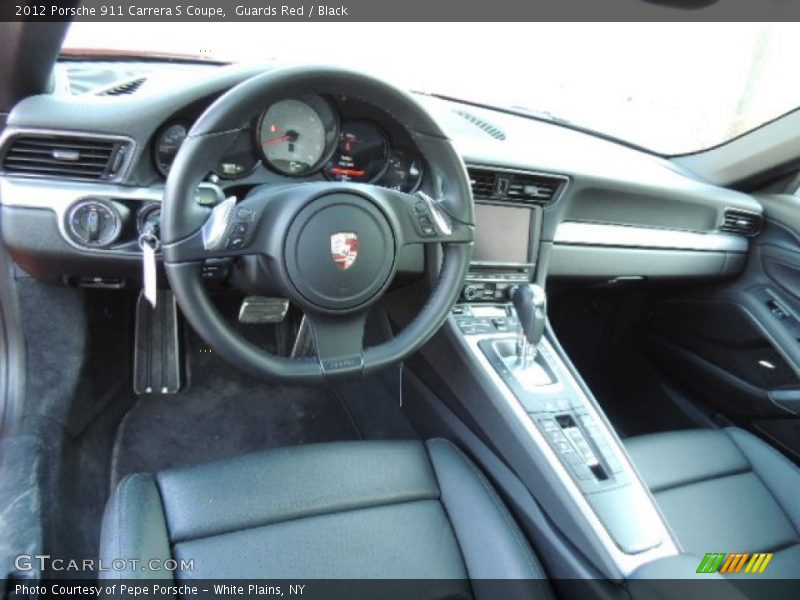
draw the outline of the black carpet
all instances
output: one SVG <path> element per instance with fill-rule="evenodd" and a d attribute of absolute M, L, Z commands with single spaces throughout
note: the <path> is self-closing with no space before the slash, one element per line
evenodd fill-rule
<path fill-rule="evenodd" d="M 40 498 L 43 547 L 47 554 L 60 558 L 93 557 L 97 550 L 101 515 L 107 498 L 114 430 L 133 400 L 130 390 L 130 333 L 131 295 L 115 290 L 83 290 L 42 283 L 20 275 L 16 281 L 26 342 L 26 386 L 25 417 L 20 431 L 38 440 L 13 464 L 32 475 L 39 487 L 31 489 L 28 495 L 33 499 Z"/>
<path fill-rule="evenodd" d="M 201 463 L 254 451 L 294 445 L 360 438 L 359 434 L 341 400 L 330 389 L 320 386 L 293 386 L 267 383 L 242 373 L 209 350 L 195 334 L 189 333 L 186 347 L 189 379 L 186 390 L 174 395 L 146 395 L 140 397 L 121 423 L 115 444 L 111 477 L 112 487 L 127 474 L 135 472 L 154 472 L 171 467 Z"/>

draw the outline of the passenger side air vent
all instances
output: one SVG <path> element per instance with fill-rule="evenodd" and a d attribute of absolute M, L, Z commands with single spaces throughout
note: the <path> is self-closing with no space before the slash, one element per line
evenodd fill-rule
<path fill-rule="evenodd" d="M 553 201 L 568 181 L 564 177 L 517 172 L 497 171 L 491 169 L 468 167 L 473 196 L 477 200 L 488 200 L 539 205 L 546 205 Z"/>
<path fill-rule="evenodd" d="M 106 89 L 96 94 L 99 96 L 116 96 L 133 94 L 145 83 L 146 79 L 142 77 L 125 82 Z"/>
<path fill-rule="evenodd" d="M 756 213 L 735 209 L 726 209 L 723 221 L 719 228 L 722 231 L 730 232 L 747 236 L 755 236 L 760 232 L 763 221 L 762 216 Z"/>
<path fill-rule="evenodd" d="M 121 172 L 130 150 L 128 142 L 112 139 L 54 135 L 25 135 L 14 138 L 4 155 L 2 165 L 4 173 L 91 180 L 112 179 Z"/>
<path fill-rule="evenodd" d="M 492 137 L 501 141 L 506 139 L 506 135 L 502 130 L 488 122 L 472 114 L 462 110 L 455 110 L 454 112 L 474 125 Z"/>

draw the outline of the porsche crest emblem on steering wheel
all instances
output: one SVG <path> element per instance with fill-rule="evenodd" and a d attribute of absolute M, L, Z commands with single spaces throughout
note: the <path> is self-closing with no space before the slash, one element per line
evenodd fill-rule
<path fill-rule="evenodd" d="M 350 232 L 339 232 L 330 236 L 331 250 L 331 257 L 339 269 L 346 270 L 353 266 L 358 256 L 359 244 L 356 233 Z"/>

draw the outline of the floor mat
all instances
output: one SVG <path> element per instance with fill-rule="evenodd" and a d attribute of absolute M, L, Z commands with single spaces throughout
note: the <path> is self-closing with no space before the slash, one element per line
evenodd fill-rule
<path fill-rule="evenodd" d="M 122 421 L 118 431 L 114 450 L 111 480 L 112 487 L 129 472 L 154 472 L 171 467 L 201 463 L 254 451 L 285 446 L 360 438 L 359 434 L 341 400 L 328 388 L 320 386 L 292 386 L 266 383 L 241 373 L 207 348 L 195 334 L 189 332 L 187 344 L 189 383 L 186 390 L 172 396 L 152 395 L 141 396 Z"/>

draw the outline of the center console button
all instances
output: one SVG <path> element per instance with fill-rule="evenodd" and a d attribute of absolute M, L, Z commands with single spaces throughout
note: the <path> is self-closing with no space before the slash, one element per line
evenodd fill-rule
<path fill-rule="evenodd" d="M 559 430 L 561 429 L 557 422 L 552 418 L 540 418 L 538 422 L 544 431 Z"/>
<path fill-rule="evenodd" d="M 559 441 L 554 441 L 553 444 L 556 450 L 560 454 L 565 454 L 569 452 L 574 452 L 573 448 L 568 441 L 566 439 Z"/>
<path fill-rule="evenodd" d="M 568 411 L 570 408 L 570 402 L 568 398 L 562 397 L 557 397 L 559 398 L 554 398 L 552 402 L 553 410 L 560 411 Z"/>

